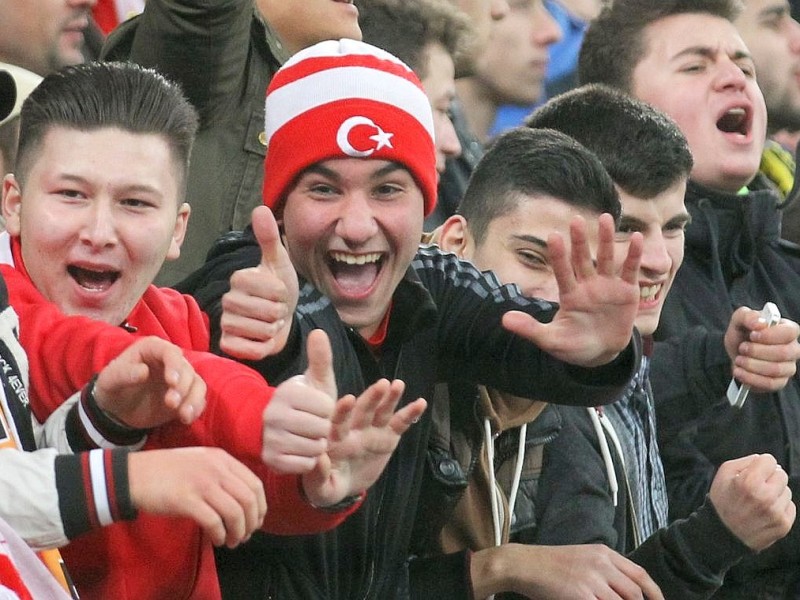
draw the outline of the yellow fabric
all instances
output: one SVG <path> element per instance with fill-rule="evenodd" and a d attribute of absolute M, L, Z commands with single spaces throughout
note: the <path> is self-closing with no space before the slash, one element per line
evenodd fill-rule
<path fill-rule="evenodd" d="M 787 196 L 793 187 L 796 164 L 793 155 L 776 142 L 768 140 L 763 153 L 760 166 L 760 170 L 768 179 L 774 183 L 783 197 Z"/>

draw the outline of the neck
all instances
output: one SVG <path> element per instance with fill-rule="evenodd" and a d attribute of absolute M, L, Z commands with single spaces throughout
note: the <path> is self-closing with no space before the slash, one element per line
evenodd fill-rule
<path fill-rule="evenodd" d="M 464 111 L 466 119 L 472 133 L 483 143 L 487 142 L 490 129 L 495 119 L 498 105 L 474 76 L 458 80 L 456 84 L 458 96 Z"/>

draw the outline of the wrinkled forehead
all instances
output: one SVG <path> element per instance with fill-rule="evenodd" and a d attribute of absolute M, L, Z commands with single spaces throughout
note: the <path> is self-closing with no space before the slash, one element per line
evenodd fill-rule
<path fill-rule="evenodd" d="M 681 13 L 656 20 L 645 27 L 642 33 L 642 43 L 640 63 L 647 60 L 664 63 L 669 63 L 686 56 L 696 56 L 723 52 L 732 57 L 749 57 L 749 50 L 734 24 L 724 18 L 708 13 Z"/>

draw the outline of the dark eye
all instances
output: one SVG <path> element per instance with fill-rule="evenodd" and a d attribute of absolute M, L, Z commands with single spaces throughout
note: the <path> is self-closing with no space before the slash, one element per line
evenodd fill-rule
<path fill-rule="evenodd" d="M 682 72 L 690 73 L 694 73 L 703 72 L 705 69 L 705 64 L 700 64 L 695 63 L 682 67 Z"/>
<path fill-rule="evenodd" d="M 335 187 L 326 183 L 316 183 L 309 186 L 309 191 L 314 194 L 321 195 L 334 195 L 337 191 Z"/>
<path fill-rule="evenodd" d="M 385 183 L 378 185 L 375 189 L 375 196 L 382 198 L 392 197 L 402 192 L 403 191 L 403 187 L 393 183 Z"/>
<path fill-rule="evenodd" d="M 57 194 L 69 198 L 74 199 L 83 198 L 83 193 L 73 189 L 61 189 L 63 190 L 58 190 Z"/>
<path fill-rule="evenodd" d="M 127 207 L 136 209 L 140 209 L 150 207 L 154 205 L 151 202 L 140 199 L 134 198 L 130 198 L 122 200 L 121 204 Z"/>
<path fill-rule="evenodd" d="M 527 250 L 520 250 L 516 253 L 520 258 L 522 262 L 529 266 L 538 268 L 547 267 L 549 263 L 547 261 L 541 254 Z"/>

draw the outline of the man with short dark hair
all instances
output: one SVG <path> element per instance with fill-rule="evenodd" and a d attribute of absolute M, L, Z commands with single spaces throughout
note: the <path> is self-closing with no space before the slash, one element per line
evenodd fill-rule
<path fill-rule="evenodd" d="M 767 114 L 763 97 L 758 87 L 753 59 L 733 23 L 741 6 L 732 0 L 681 1 L 617 0 L 592 23 L 584 40 L 579 67 L 581 81 L 609 83 L 663 110 L 675 120 L 689 142 L 694 161 L 685 201 L 693 220 L 687 229 L 685 259 L 665 304 L 656 339 L 651 378 L 657 404 L 660 440 L 670 492 L 670 510 L 674 517 L 685 516 L 702 503 L 716 468 L 725 460 L 754 452 L 773 454 L 794 482 L 800 451 L 800 385 L 795 362 L 800 355 L 796 342 L 800 304 L 794 291 L 800 284 L 798 256 L 793 248 L 778 242 L 781 217 L 775 192 L 757 175 L 767 130 Z M 783 598 L 797 574 L 796 543 L 779 543 L 755 560 L 745 560 L 729 573 L 723 594 L 750 599 L 760 592 Z M 783 341 L 783 349 L 764 357 L 781 355 L 785 363 L 775 372 L 784 381 L 757 378 L 747 382 L 754 388 L 742 409 L 731 408 L 725 396 L 731 377 L 745 381 L 745 369 L 761 362 L 757 357 L 742 357 L 740 352 Z M 731 318 L 740 305 L 759 308 L 769 301 L 775 303 L 785 318 L 778 327 L 754 331 L 743 339 L 725 334 Z"/>

